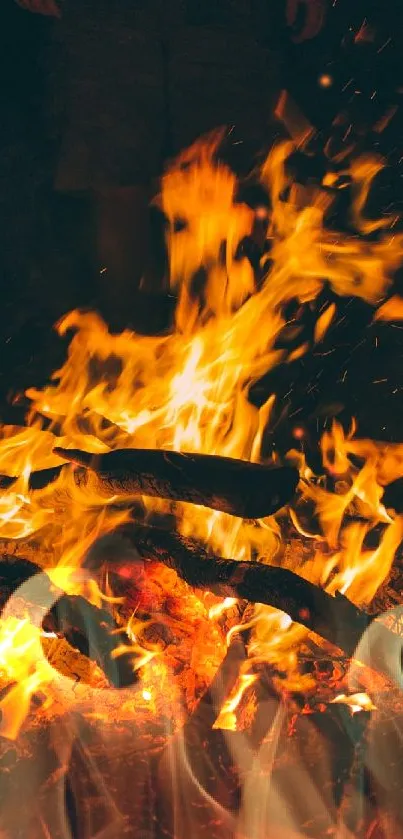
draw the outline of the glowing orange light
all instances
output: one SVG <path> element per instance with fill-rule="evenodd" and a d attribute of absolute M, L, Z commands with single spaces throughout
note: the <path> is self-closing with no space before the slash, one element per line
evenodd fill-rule
<path fill-rule="evenodd" d="M 319 85 L 323 88 L 329 88 L 333 85 L 334 81 L 332 76 L 326 73 L 325 73 L 321 75 L 320 76 L 318 80 Z"/>

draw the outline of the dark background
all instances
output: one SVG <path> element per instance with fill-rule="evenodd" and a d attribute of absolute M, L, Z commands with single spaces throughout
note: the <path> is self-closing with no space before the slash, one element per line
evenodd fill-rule
<path fill-rule="evenodd" d="M 85 200 L 54 194 L 52 182 L 58 135 L 49 130 L 48 96 L 54 67 L 50 43 L 52 21 L 21 10 L 12 0 L 2 0 L 0 11 L 0 100 L 1 118 L 0 141 L 0 404 L 2 421 L 17 420 L 17 412 L 7 406 L 12 396 L 30 385 L 39 384 L 58 366 L 66 348 L 50 329 L 56 318 L 74 305 L 89 305 L 93 292 L 93 267 L 91 263 L 91 222 Z M 352 123 L 362 148 L 372 148 L 386 155 L 389 165 L 377 184 L 372 199 L 374 212 L 403 206 L 403 131 L 401 101 L 403 89 L 403 17 L 399 0 L 369 1 L 336 0 L 329 10 L 325 27 L 316 40 L 293 46 L 286 32 L 280 36 L 285 62 L 285 87 L 290 91 L 304 113 L 318 129 L 323 140 L 330 134 L 342 141 L 332 123 L 337 114 L 344 113 L 347 124 Z M 338 322 L 329 335 L 328 344 L 294 368 L 280 370 L 260 387 L 260 394 L 274 386 L 293 419 L 280 421 L 276 432 L 285 442 L 293 424 L 305 424 L 314 437 L 335 413 L 344 419 L 357 415 L 361 432 L 388 439 L 403 439 L 402 417 L 403 399 L 403 324 L 371 325 L 371 311 L 356 301 L 342 301 Z M 398 105 L 397 113 L 381 135 L 372 129 L 389 107 Z M 375 35 L 369 40 L 357 36 L 365 21 Z M 317 82 L 322 74 L 331 75 L 332 85 L 325 89 Z M 342 212 L 336 223 L 343 225 Z"/>

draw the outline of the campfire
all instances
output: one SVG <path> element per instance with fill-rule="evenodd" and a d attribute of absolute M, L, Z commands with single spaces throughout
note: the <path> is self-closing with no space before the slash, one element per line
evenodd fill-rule
<path fill-rule="evenodd" d="M 356 296 L 373 307 L 373 319 L 396 320 L 403 318 L 403 300 L 393 291 L 393 277 L 403 258 L 403 239 L 394 216 L 368 217 L 366 200 L 384 162 L 367 156 L 325 171 L 317 183 L 299 184 L 291 162 L 297 151 L 292 141 L 275 146 L 258 174 L 267 202 L 252 207 L 242 201 L 236 177 L 217 157 L 217 137 L 201 141 L 180 157 L 163 178 L 159 204 L 166 218 L 171 291 L 177 298 L 174 326 L 156 338 L 127 331 L 114 336 L 96 313 L 71 312 L 56 325 L 60 335 L 72 334 L 67 359 L 43 389 L 30 388 L 26 427 L 3 426 L 0 441 L 0 598 L 0 776 L 4 787 L 0 836 L 55 839 L 176 836 L 269 839 L 333 836 L 401 837 L 399 793 L 391 779 L 401 759 L 400 734 L 393 722 L 401 706 L 400 601 L 384 598 L 403 536 L 402 498 L 403 444 L 363 440 L 352 416 L 349 430 L 334 419 L 316 446 L 290 417 L 295 445 L 282 451 L 274 433 L 282 407 L 276 392 L 255 398 L 256 384 L 276 368 L 281 371 L 330 342 L 342 299 Z M 331 223 L 333 205 L 346 189 L 350 196 L 348 227 L 342 232 Z"/>

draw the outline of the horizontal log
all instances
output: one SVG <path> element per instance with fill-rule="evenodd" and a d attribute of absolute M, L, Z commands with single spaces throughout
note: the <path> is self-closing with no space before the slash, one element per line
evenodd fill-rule
<path fill-rule="evenodd" d="M 117 687 L 129 686 L 137 680 L 137 676 L 133 669 L 133 653 L 112 658 L 113 652 L 123 645 L 130 647 L 131 643 L 126 633 L 119 628 L 110 613 L 91 604 L 84 597 L 66 595 L 60 589 L 60 595 L 43 620 L 43 630 L 54 632 L 64 638 L 73 647 L 99 665 L 110 682 Z M 41 571 L 36 564 L 25 559 L 13 556 L 3 556 L 0 561 L 0 613 L 2 612 L 8 600 L 25 583 L 36 576 Z M 46 575 L 42 574 L 42 582 L 41 595 L 50 602 L 52 585 L 51 580 L 47 584 Z"/>
<path fill-rule="evenodd" d="M 120 450 L 101 455 L 94 455 L 86 452 L 55 447 L 54 452 L 62 458 L 70 461 L 80 467 L 76 475 L 77 482 L 87 484 L 88 476 L 85 470 L 90 470 L 98 479 L 94 489 L 105 495 L 137 496 L 142 495 L 190 503 L 207 507 L 247 519 L 262 518 L 271 515 L 290 501 L 294 495 L 299 481 L 298 471 L 291 467 L 272 467 L 229 458 L 196 454 L 185 454 L 171 451 L 134 449 Z"/>

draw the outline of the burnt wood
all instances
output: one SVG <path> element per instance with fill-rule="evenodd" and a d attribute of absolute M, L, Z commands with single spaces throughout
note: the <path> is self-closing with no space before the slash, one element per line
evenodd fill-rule
<path fill-rule="evenodd" d="M 170 451 L 134 449 L 120 450 L 101 455 L 95 455 L 77 450 L 69 450 L 57 447 L 53 451 L 59 456 L 96 475 L 99 483 L 93 487 L 103 494 L 127 496 L 145 495 L 204 506 L 247 519 L 261 518 L 271 515 L 290 501 L 294 495 L 299 481 L 298 471 L 291 467 L 272 467 L 224 457 L 195 454 L 187 454 Z M 76 474 L 76 482 L 86 483 L 88 479 L 86 472 L 79 469 Z"/>
<path fill-rule="evenodd" d="M 129 524 L 115 530 L 136 548 L 140 560 L 159 562 L 175 570 L 180 577 L 193 587 L 209 589 L 221 597 L 230 596 L 275 607 L 289 614 L 292 619 L 334 644 L 349 655 L 353 654 L 363 634 L 374 618 L 358 608 L 341 594 L 332 595 L 300 576 L 287 569 L 252 561 L 248 562 L 222 558 L 209 551 L 197 541 L 172 532 L 149 526 Z M 89 566 L 93 565 L 95 553 L 91 553 L 87 560 Z"/>

